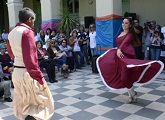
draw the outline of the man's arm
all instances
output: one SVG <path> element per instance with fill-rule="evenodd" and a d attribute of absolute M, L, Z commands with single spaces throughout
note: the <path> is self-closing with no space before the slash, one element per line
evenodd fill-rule
<path fill-rule="evenodd" d="M 38 62 L 37 51 L 34 38 L 34 34 L 33 31 L 29 30 L 25 30 L 23 33 L 22 38 L 22 50 L 23 60 L 26 68 L 28 72 L 33 79 L 38 81 L 41 85 L 44 84 L 45 80 L 41 71 L 40 70 Z"/>
<path fill-rule="evenodd" d="M 7 45 L 8 53 L 12 60 L 14 60 L 14 55 L 11 49 L 11 47 L 8 39 L 7 41 Z"/>

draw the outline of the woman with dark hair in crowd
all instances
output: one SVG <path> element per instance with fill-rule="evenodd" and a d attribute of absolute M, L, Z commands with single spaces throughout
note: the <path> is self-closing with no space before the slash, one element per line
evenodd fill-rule
<path fill-rule="evenodd" d="M 6 45 L 4 43 L 0 43 L 0 52 L 1 52 L 0 56 L 0 60 L 4 75 L 5 73 L 6 75 L 4 76 L 8 76 L 3 78 L 6 80 L 11 80 L 11 87 L 14 88 L 14 86 L 12 80 L 12 76 L 11 75 L 14 69 L 13 65 L 13 61 L 10 56 L 6 53 L 7 49 Z"/>
<path fill-rule="evenodd" d="M 62 67 L 62 73 L 65 79 L 66 78 L 68 77 L 68 69 L 67 60 L 66 53 L 61 51 L 60 50 L 58 46 L 56 44 L 55 46 L 55 41 L 53 40 L 50 41 L 50 45 L 47 50 L 47 51 L 49 58 L 51 58 L 54 62 Z"/>
<path fill-rule="evenodd" d="M 46 44 L 45 39 L 45 35 L 43 30 L 40 30 L 39 34 L 40 32 L 40 35 L 38 39 L 39 40 L 41 40 L 43 45 L 45 45 Z"/>
<path fill-rule="evenodd" d="M 72 48 L 73 52 L 76 65 L 77 70 L 78 69 L 82 69 L 81 68 L 83 65 L 84 56 L 82 52 L 81 51 L 80 44 L 81 46 L 82 41 L 79 39 L 77 37 L 78 34 L 76 30 L 73 30 L 72 35 L 69 39 L 69 43 Z M 79 62 L 79 58 L 80 56 L 80 60 Z"/>
<path fill-rule="evenodd" d="M 46 49 L 43 48 L 43 46 L 42 41 L 36 41 L 37 52 L 39 64 L 40 68 L 45 68 L 46 70 L 47 75 L 48 75 L 49 81 L 50 83 L 59 82 L 56 80 L 55 71 L 55 64 L 52 59 L 49 59 L 47 55 Z"/>
<path fill-rule="evenodd" d="M 0 52 L 1 52 L 0 56 L 0 60 L 2 67 L 4 73 L 10 73 L 10 75 L 13 71 L 14 67 L 13 66 L 13 62 L 8 54 L 6 54 L 6 52 L 7 48 L 5 44 L 1 43 L 0 46 Z"/>
<path fill-rule="evenodd" d="M 133 87 L 133 84 L 137 82 L 138 83 L 145 83 L 156 78 L 161 72 L 162 71 L 164 66 L 162 62 L 158 61 L 139 60 L 135 59 L 135 52 L 133 47 L 139 45 L 139 42 L 136 35 L 134 30 L 132 27 L 132 22 L 131 18 L 125 18 L 122 23 L 123 32 L 121 32 L 119 36 L 116 38 L 117 48 L 116 48 L 109 50 L 102 55 L 97 59 L 97 67 L 104 84 L 109 88 L 112 89 L 122 89 L 126 88 L 128 91 L 129 97 L 126 103 L 129 103 L 136 102 L 137 98 L 137 94 Z"/>
<path fill-rule="evenodd" d="M 87 42 L 88 37 L 87 33 L 86 33 L 83 25 L 80 25 L 78 35 L 78 39 L 80 39 L 82 41 L 81 46 L 81 50 L 86 60 L 86 62 L 89 66 L 90 65 L 88 57 L 88 51 L 87 53 L 88 47 L 87 46 L 88 42 L 88 40 Z"/>
<path fill-rule="evenodd" d="M 60 29 L 58 34 L 57 35 L 57 41 L 56 39 L 57 45 L 61 45 L 61 41 L 64 39 L 66 39 L 66 36 L 63 29 Z"/>
<path fill-rule="evenodd" d="M 52 33 L 49 38 L 51 40 L 57 41 L 57 33 L 55 29 L 54 30 L 53 28 Z M 57 43 L 56 42 L 56 44 L 57 44 Z"/>
<path fill-rule="evenodd" d="M 50 38 L 52 31 L 49 27 L 48 29 L 47 27 L 45 36 L 46 48 L 50 47 L 49 46 L 50 42 L 49 36 Z"/>
<path fill-rule="evenodd" d="M 72 50 L 71 45 L 70 47 L 67 43 L 67 40 L 65 39 L 64 38 L 61 42 L 61 46 L 60 44 L 59 48 L 61 51 L 66 53 L 67 57 L 67 64 L 69 65 L 69 69 L 71 73 L 73 69 L 74 71 L 74 58 L 72 54 Z"/>
<path fill-rule="evenodd" d="M 160 60 L 161 47 L 162 41 L 164 38 L 164 36 L 162 32 L 161 31 L 161 26 L 160 25 L 156 25 L 155 28 L 154 32 L 151 34 L 151 39 L 150 37 L 151 44 L 150 48 L 151 54 L 151 60 Z"/>

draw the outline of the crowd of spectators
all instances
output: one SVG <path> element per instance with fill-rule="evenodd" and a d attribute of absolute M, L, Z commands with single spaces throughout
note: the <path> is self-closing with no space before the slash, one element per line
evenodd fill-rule
<path fill-rule="evenodd" d="M 85 30 L 84 26 L 77 23 L 75 28 L 70 32 L 70 36 L 66 36 L 65 31 L 61 29 L 58 30 L 54 29 L 47 28 L 46 32 L 38 28 L 35 34 L 36 47 L 38 56 L 38 62 L 42 72 L 45 68 L 50 83 L 58 82 L 56 79 L 56 66 L 60 71 L 64 78 L 68 77 L 70 72 L 74 72 L 77 69 L 82 69 L 85 65 L 91 65 L 90 60 L 96 53 L 96 35 L 95 24 L 90 24 L 88 31 Z M 140 43 L 140 46 L 134 46 L 135 51 L 137 59 L 154 60 L 161 60 L 165 65 L 165 51 L 161 49 L 161 45 L 165 43 L 165 27 L 161 27 L 160 25 L 157 25 L 155 20 L 148 22 L 144 23 L 144 26 L 139 26 L 139 19 L 134 19 L 134 30 L 136 33 Z M 13 62 L 7 53 L 7 49 L 6 45 L 8 33 L 4 29 L 3 32 L 0 36 L 0 52 L 1 52 L 0 56 L 1 68 L 4 76 L 0 78 L 0 98 L 2 93 L 4 94 L 4 86 L 8 86 L 5 90 L 9 88 L 9 83 L 6 82 L 1 85 L 3 80 L 11 80 L 11 84 L 14 89 L 14 87 L 12 84 L 11 76 L 13 69 Z M 5 98 L 6 101 L 13 101 L 10 97 L 10 92 L 7 93 L 8 99 Z M 7 79 L 5 78 L 7 75 Z"/>
<path fill-rule="evenodd" d="M 164 27 L 162 27 L 158 24 L 157 24 L 155 20 L 149 21 L 145 23 L 143 27 L 139 25 L 139 21 L 140 20 L 136 19 L 134 21 L 134 28 L 136 29 L 135 31 L 137 34 L 141 43 L 141 47 L 138 52 L 137 52 L 136 51 L 136 48 L 135 51 L 136 53 L 140 53 L 142 53 L 142 54 L 137 54 L 137 59 L 154 60 L 161 60 L 165 65 L 164 57 L 165 59 L 165 52 L 162 48 L 162 44 L 165 44 L 165 32 Z M 144 53 L 141 52 L 139 51 L 144 51 L 142 52 Z"/>

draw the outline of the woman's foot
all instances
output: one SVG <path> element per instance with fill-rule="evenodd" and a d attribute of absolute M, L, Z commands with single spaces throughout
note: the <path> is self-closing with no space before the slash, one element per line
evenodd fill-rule
<path fill-rule="evenodd" d="M 135 104 L 137 101 L 137 92 L 135 90 L 135 94 L 133 96 L 129 97 L 129 98 L 126 102 L 126 104 L 129 104 L 134 102 Z"/>

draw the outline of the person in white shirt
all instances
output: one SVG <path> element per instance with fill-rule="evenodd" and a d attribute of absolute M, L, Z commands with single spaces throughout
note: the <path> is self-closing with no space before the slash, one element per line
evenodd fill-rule
<path fill-rule="evenodd" d="M 89 34 L 90 42 L 90 46 L 92 57 L 95 55 L 96 55 L 96 34 L 95 25 L 94 24 L 90 24 L 89 29 Z"/>
<path fill-rule="evenodd" d="M 52 30 L 49 28 L 47 28 L 45 38 L 46 45 L 46 49 L 49 47 L 50 43 L 50 39 L 49 38 L 51 34 Z"/>
<path fill-rule="evenodd" d="M 161 50 L 160 56 L 160 60 L 165 64 L 165 51 Z M 161 28 L 161 32 L 163 33 L 164 37 L 163 41 L 162 39 L 162 44 L 164 44 L 165 46 L 165 26 Z M 164 69 L 165 71 L 165 68 Z"/>
<path fill-rule="evenodd" d="M 6 42 L 8 37 L 8 34 L 5 29 L 4 31 L 3 29 L 2 38 L 4 41 L 5 42 Z"/>

